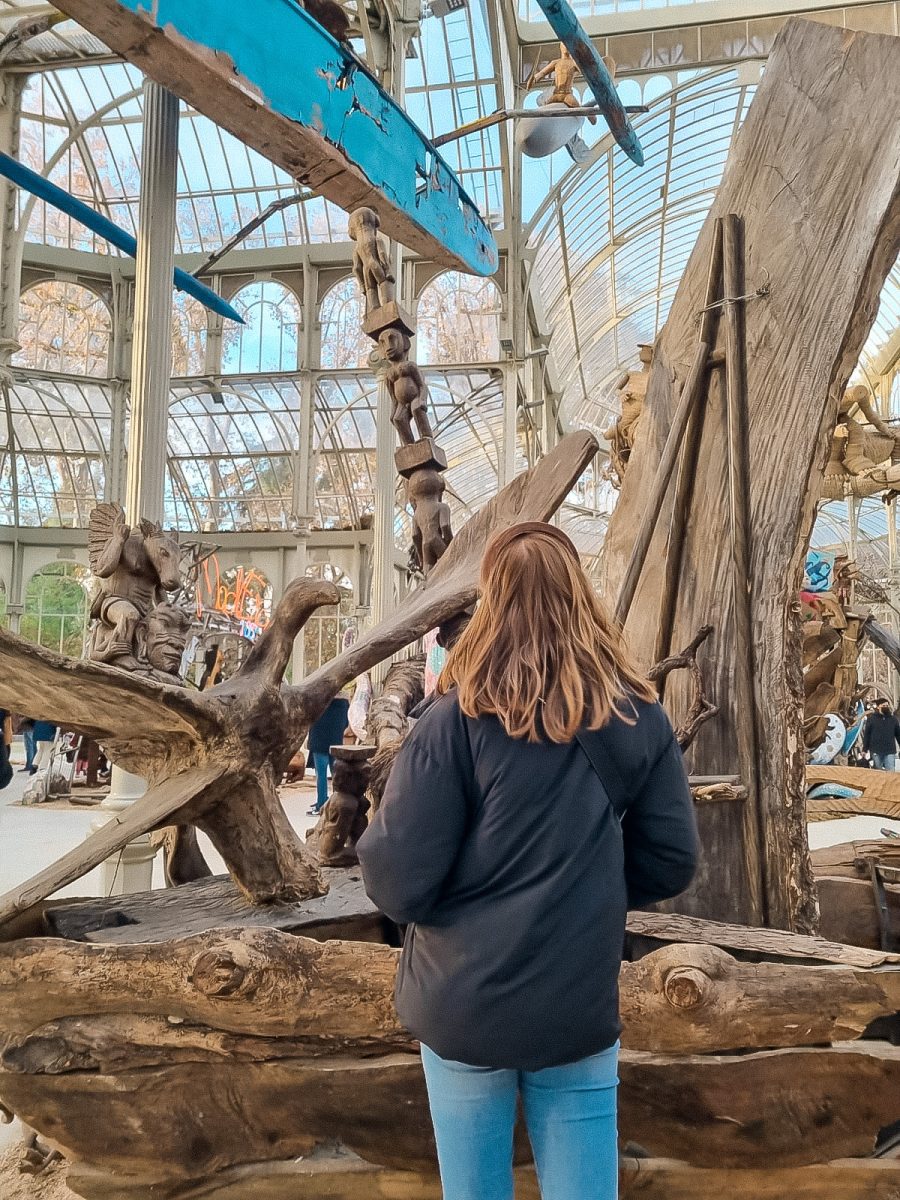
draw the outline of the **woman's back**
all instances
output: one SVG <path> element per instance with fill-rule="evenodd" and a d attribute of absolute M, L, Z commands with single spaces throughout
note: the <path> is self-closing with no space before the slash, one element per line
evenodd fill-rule
<path fill-rule="evenodd" d="M 567 744 L 529 743 L 509 738 L 496 716 L 467 718 L 452 691 L 430 708 L 408 740 L 390 780 L 381 809 L 361 845 L 361 861 L 369 894 L 392 919 L 412 925 L 397 984 L 398 1014 L 407 1027 L 441 1056 L 475 1065 L 534 1070 L 584 1057 L 614 1044 L 619 1032 L 617 983 L 629 891 L 633 903 L 643 903 L 682 891 L 693 871 L 695 845 L 683 765 L 666 716 L 658 706 L 636 701 L 633 725 L 615 717 L 606 727 Z M 642 832 L 662 801 L 669 815 L 684 810 L 687 818 L 673 824 L 665 863 L 646 847 Z M 603 783 L 594 770 L 585 749 L 605 765 Z"/>

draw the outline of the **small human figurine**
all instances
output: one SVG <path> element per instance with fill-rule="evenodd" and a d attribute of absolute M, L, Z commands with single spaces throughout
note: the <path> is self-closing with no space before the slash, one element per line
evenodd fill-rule
<path fill-rule="evenodd" d="M 445 486 L 442 473 L 433 467 L 423 467 L 413 472 L 408 479 L 407 494 L 413 509 L 413 545 L 423 571 L 427 575 L 444 554 L 453 537 L 450 521 L 450 508 L 443 500 Z"/>
<path fill-rule="evenodd" d="M 395 281 L 385 249 L 379 235 L 380 222 L 377 214 L 372 208 L 362 207 L 351 212 L 348 223 L 348 232 L 355 244 L 353 256 L 353 271 L 366 298 L 366 312 L 370 313 L 379 307 L 395 300 Z"/>
<path fill-rule="evenodd" d="M 533 76 L 532 84 L 535 85 L 552 75 L 554 82 L 553 92 L 538 102 L 542 106 L 553 104 L 563 104 L 570 108 L 582 108 L 582 102 L 575 93 L 573 84 L 578 67 L 565 45 L 560 43 L 560 56 L 549 63 Z M 588 115 L 588 119 L 591 124 L 596 124 L 596 116 Z"/>
<path fill-rule="evenodd" d="M 620 485 L 632 450 L 646 395 L 653 358 L 653 346 L 641 343 L 639 351 L 642 368 L 640 372 L 625 372 L 616 385 L 620 406 L 620 415 L 616 422 L 603 431 L 610 444 L 610 466 L 615 477 L 613 481 Z"/>
<path fill-rule="evenodd" d="M 386 383 L 392 399 L 391 421 L 397 431 L 402 445 L 410 445 L 417 440 L 412 427 L 414 422 L 419 439 L 435 437 L 427 411 L 428 395 L 426 382 L 417 364 L 407 359 L 411 340 L 400 330 L 392 326 L 382 331 L 378 340 L 381 351 L 390 364 L 385 376 Z"/>

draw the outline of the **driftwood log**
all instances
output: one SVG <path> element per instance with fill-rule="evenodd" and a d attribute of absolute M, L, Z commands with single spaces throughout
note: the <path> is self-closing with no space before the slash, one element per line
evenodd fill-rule
<path fill-rule="evenodd" d="M 875 840 L 865 840 L 841 843 L 813 851 L 811 857 L 815 876 L 858 878 L 869 878 L 869 864 L 873 860 L 889 867 L 900 868 L 900 839 L 883 838 Z"/>
<path fill-rule="evenodd" d="M 200 1196 L 214 1200 L 442 1200 L 437 1175 L 373 1167 L 348 1153 L 323 1152 L 299 1161 L 258 1164 L 224 1171 L 199 1192 L 191 1185 L 164 1185 L 122 1180 L 76 1165 L 69 1174 L 69 1182 L 78 1192 L 95 1200 L 199 1200 Z M 694 1168 L 675 1160 L 623 1158 L 620 1163 L 620 1198 L 626 1200 L 719 1200 L 724 1196 L 748 1200 L 896 1200 L 900 1168 L 895 1162 L 875 1160 L 844 1160 L 811 1167 L 777 1169 L 738 1169 Z M 537 1182 L 530 1166 L 516 1169 L 516 1200 L 540 1200 Z"/>
<path fill-rule="evenodd" d="M 116 1070 L 114 1074 L 76 1069 L 58 1075 L 0 1072 L 2 1095 L 21 1117 L 72 1156 L 115 1173 L 156 1174 L 158 1179 L 204 1178 L 242 1163 L 310 1154 L 320 1143 L 337 1141 L 377 1165 L 434 1170 L 434 1147 L 421 1066 L 416 1055 L 395 1054 L 377 1058 L 287 1058 L 254 1063 L 227 1056 L 216 1063 L 189 1061 Z M 900 1049 L 867 1042 L 850 1048 L 789 1049 L 739 1055 L 671 1056 L 625 1050 L 620 1057 L 620 1133 L 653 1153 L 708 1167 L 758 1167 L 762 1156 L 769 1167 L 809 1165 L 836 1157 L 868 1156 L 874 1150 L 880 1131 L 896 1122 L 900 1092 Z"/>
<path fill-rule="evenodd" d="M 734 142 L 721 185 L 656 344 L 643 414 L 604 548 L 603 580 L 606 597 L 615 602 L 678 400 L 675 378 L 683 377 L 695 349 L 716 219 L 735 212 L 744 221 L 745 292 L 768 280 L 768 295 L 744 304 L 749 432 L 752 618 L 757 652 L 754 680 L 755 711 L 739 711 L 734 683 L 735 618 L 730 586 L 729 510 L 725 456 L 726 428 L 722 372 L 711 371 L 671 639 L 675 646 L 691 637 L 698 613 L 716 627 L 701 659 L 721 714 L 701 730 L 691 750 L 690 767 L 697 774 L 727 773 L 738 760 L 736 730 L 755 721 L 762 752 L 757 765 L 762 806 L 717 804 L 698 809 L 704 858 L 695 886 L 678 904 L 682 912 L 809 931 L 816 922 L 814 888 L 806 848 L 800 633 L 793 611 L 829 441 L 847 380 L 874 317 L 884 278 L 897 256 L 900 216 L 900 117 L 891 90 L 900 70 L 900 44 L 895 38 L 853 33 L 795 19 L 786 22 L 769 58 L 766 73 Z M 674 487 L 668 489 L 626 626 L 633 647 L 650 655 L 656 642 Z M 675 678 L 667 686 L 667 701 L 677 725 L 691 705 L 689 689 Z M 848 145 L 838 145 L 830 134 L 836 126 L 861 131 Z M 790 419 L 773 426 L 774 396 Z M 756 819 L 763 830 L 761 853 L 756 850 Z M 866 179 L 865 202 L 860 205 L 860 179 Z"/>
<path fill-rule="evenodd" d="M 98 663 L 80 662 L 47 652 L 12 634 L 0 630 L 0 704 L 14 710 L 32 706 L 61 725 L 77 727 L 104 743 L 111 759 L 151 781 L 147 794 L 78 848 L 0 900 L 0 924 L 78 878 L 140 834 L 171 824 L 193 824 L 208 834 L 241 888 L 257 904 L 320 895 L 324 886 L 311 854 L 288 822 L 275 788 L 306 730 L 341 686 L 467 607 L 475 600 L 481 555 L 489 535 L 518 520 L 550 518 L 598 448 L 588 432 L 569 435 L 535 467 L 517 478 L 468 522 L 425 582 L 388 618 L 345 652 L 294 687 L 281 685 L 296 635 L 316 608 L 337 602 L 337 591 L 332 584 L 300 579 L 288 587 L 269 625 L 238 672 L 229 680 L 201 693 L 144 680 Z"/>

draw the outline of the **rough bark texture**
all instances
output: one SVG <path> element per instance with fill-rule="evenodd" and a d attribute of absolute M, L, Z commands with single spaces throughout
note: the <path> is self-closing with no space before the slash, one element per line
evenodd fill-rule
<path fill-rule="evenodd" d="M 820 876 L 817 880 L 820 908 L 820 926 L 823 935 L 858 946 L 878 949 L 882 946 L 881 933 L 873 886 L 870 880 Z M 889 927 L 893 934 L 893 947 L 900 946 L 900 886 L 888 883 L 885 888 Z"/>
<path fill-rule="evenodd" d="M 869 862 L 873 860 L 889 867 L 900 868 L 900 839 L 883 839 L 842 843 L 812 851 L 811 856 L 814 871 L 817 876 L 856 878 L 869 878 Z"/>
<path fill-rule="evenodd" d="M 202 1178 L 241 1164 L 310 1154 L 319 1143 L 338 1141 L 377 1165 L 434 1170 L 434 1147 L 421 1066 L 416 1056 L 404 1054 L 374 1059 L 289 1059 L 259 1063 L 229 1060 L 216 1064 L 189 1062 L 108 1074 L 78 1071 L 56 1076 L 0 1073 L 0 1092 L 23 1119 L 75 1157 L 111 1172 L 150 1174 L 163 1178 Z M 757 1167 L 762 1157 L 770 1168 L 805 1165 L 872 1153 L 880 1130 L 896 1120 L 900 1086 L 900 1049 L 870 1043 L 854 1049 L 782 1050 L 735 1056 L 665 1056 L 623 1050 L 620 1065 L 620 1134 L 656 1155 L 677 1158 L 704 1167 Z"/>
<path fill-rule="evenodd" d="M 442 1200 L 437 1175 L 377 1168 L 345 1152 L 319 1153 L 301 1162 L 276 1162 L 237 1168 L 224 1172 L 198 1194 L 193 1185 L 157 1185 L 113 1178 L 76 1165 L 69 1174 L 70 1185 L 89 1200 L 199 1200 L 200 1195 L 211 1200 Z M 895 1200 L 900 1190 L 900 1166 L 897 1162 L 846 1160 L 816 1166 L 776 1170 L 695 1168 L 673 1160 L 625 1158 L 620 1161 L 620 1197 L 624 1200 L 720 1200 L 724 1196 L 753 1200 Z M 540 1200 L 536 1179 L 530 1166 L 516 1169 L 516 1200 Z"/>
<path fill-rule="evenodd" d="M 694 354 L 715 218 L 734 212 L 744 221 L 747 291 L 769 278 L 769 296 L 745 304 L 751 477 L 751 572 L 756 712 L 736 711 L 734 682 L 734 611 L 730 589 L 729 511 L 723 450 L 726 434 L 720 372 L 712 373 L 671 643 L 678 645 L 690 637 L 699 614 L 716 627 L 702 662 L 720 715 L 701 731 L 690 753 L 692 771 L 723 774 L 735 768 L 737 725 L 755 719 L 760 733 L 759 778 L 767 881 L 764 895 L 748 849 L 753 833 L 751 806 L 708 805 L 698 811 L 705 854 L 698 880 L 678 907 L 693 914 L 808 931 L 815 926 L 814 890 L 806 851 L 799 629 L 792 611 L 814 513 L 819 481 L 843 390 L 875 314 L 883 281 L 897 254 L 900 228 L 900 118 L 893 93 L 900 66 L 898 39 L 845 31 L 795 19 L 786 24 L 773 50 L 762 82 L 734 143 L 718 195 L 693 252 L 655 351 L 646 400 L 632 455 L 605 544 L 604 589 L 614 602 L 677 401 L 675 381 Z M 633 647 L 648 654 L 655 644 L 672 492 L 670 486 L 626 627 Z M 690 702 L 682 681 L 673 681 L 666 694 L 677 724 Z M 791 420 L 772 426 L 774 396 Z M 837 128 L 855 132 L 844 139 L 833 136 Z"/>

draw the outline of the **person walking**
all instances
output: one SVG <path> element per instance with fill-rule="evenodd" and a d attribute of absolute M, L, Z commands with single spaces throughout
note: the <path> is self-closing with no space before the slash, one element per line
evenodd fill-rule
<path fill-rule="evenodd" d="M 894 771 L 896 766 L 896 751 L 900 741 L 900 723 L 893 712 L 887 699 L 882 699 L 878 703 L 875 711 L 867 718 L 863 735 L 863 747 L 871 756 L 874 768 L 887 771 Z"/>
<path fill-rule="evenodd" d="M 25 765 L 19 770 L 33 775 L 36 771 L 34 764 L 36 754 L 35 721 L 28 717 L 20 717 L 18 731 L 22 735 L 25 754 Z"/>
<path fill-rule="evenodd" d="M 339 695 L 334 698 L 322 714 L 310 728 L 308 738 L 308 747 L 313 759 L 317 783 L 317 802 L 309 809 L 308 816 L 318 815 L 328 800 L 328 776 L 333 764 L 329 748 L 333 745 L 341 745 L 349 720 L 349 698 Z"/>
<path fill-rule="evenodd" d="M 569 537 L 551 525 L 526 521 L 492 538 L 481 566 L 481 602 L 438 677 L 439 699 L 420 718 L 397 755 L 380 807 L 357 846 L 366 892 L 383 913 L 407 927 L 396 987 L 396 1007 L 401 1022 L 420 1042 L 445 1200 L 511 1200 L 513 1196 L 513 1130 L 521 1097 L 543 1200 L 613 1200 L 617 1193 L 618 982 L 628 909 L 675 896 L 689 885 L 696 867 L 698 846 L 693 804 L 680 750 L 652 687 L 631 661 L 618 630 L 595 594 Z"/>

